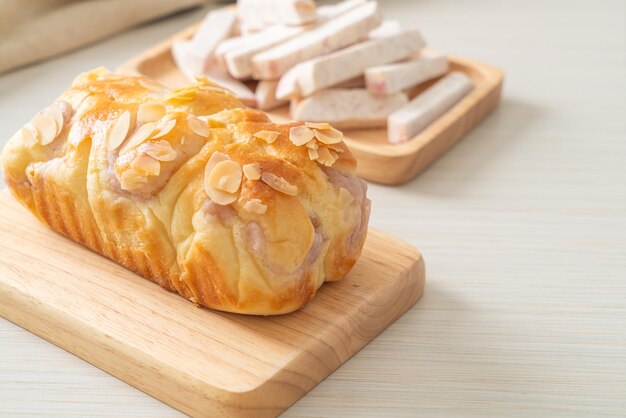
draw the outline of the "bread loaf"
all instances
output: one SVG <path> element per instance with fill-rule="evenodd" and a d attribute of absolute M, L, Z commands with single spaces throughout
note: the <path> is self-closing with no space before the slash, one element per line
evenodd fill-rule
<path fill-rule="evenodd" d="M 355 160 L 341 140 L 341 133 L 326 124 L 273 124 L 263 112 L 247 108 L 232 93 L 204 79 L 186 87 L 170 90 L 147 78 L 115 75 L 101 69 L 82 74 L 52 105 L 34 117 L 9 140 L 1 155 L 5 181 L 15 197 L 49 227 L 201 306 L 231 312 L 268 315 L 291 312 L 305 305 L 324 282 L 345 278 L 359 256 L 366 236 L 369 210 L 365 183 L 355 176 Z"/>

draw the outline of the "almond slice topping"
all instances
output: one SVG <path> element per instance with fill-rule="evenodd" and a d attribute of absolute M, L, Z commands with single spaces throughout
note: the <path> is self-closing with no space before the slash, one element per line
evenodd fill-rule
<path fill-rule="evenodd" d="M 341 208 L 345 208 L 349 206 L 355 199 L 353 195 L 346 189 L 340 186 L 338 198 L 338 203 Z"/>
<path fill-rule="evenodd" d="M 40 114 L 35 116 L 31 122 L 31 125 L 37 130 L 38 134 L 39 141 L 41 145 L 46 145 L 51 143 L 56 138 L 57 134 L 57 130 L 56 123 L 53 117 L 49 115 L 45 114 Z"/>
<path fill-rule="evenodd" d="M 238 197 L 238 193 L 230 193 L 226 192 L 213 188 L 207 189 L 206 184 L 205 185 L 205 190 L 210 199 L 215 203 L 221 205 L 227 205 L 231 204 L 236 201 Z"/>
<path fill-rule="evenodd" d="M 214 86 L 208 85 L 201 85 L 200 84 L 199 89 L 203 91 L 209 91 L 221 93 L 226 94 L 230 94 L 228 95 L 234 96 L 234 93 L 226 89 Z"/>
<path fill-rule="evenodd" d="M 151 103 L 143 103 L 139 106 L 137 114 L 137 124 L 143 124 L 149 122 L 153 122 L 163 117 L 166 112 L 166 108 L 162 104 L 153 102 Z"/>
<path fill-rule="evenodd" d="M 309 141 L 306 145 L 306 147 L 312 149 L 317 150 L 319 147 L 317 143 L 318 142 L 313 141 Z"/>
<path fill-rule="evenodd" d="M 220 152 L 214 152 L 211 156 L 205 167 L 204 186 L 206 193 L 213 202 L 220 205 L 227 205 L 236 201 L 238 197 L 237 193 L 230 193 L 214 188 L 209 181 L 210 176 L 214 168 L 221 162 L 230 160 L 229 156 Z"/>
<path fill-rule="evenodd" d="M 267 209 L 267 205 L 263 204 L 260 199 L 252 199 L 248 201 L 243 205 L 244 210 L 248 211 L 248 212 L 260 215 L 266 213 L 268 208 Z"/>
<path fill-rule="evenodd" d="M 345 149 L 339 144 L 328 144 L 327 147 L 328 148 L 338 153 L 344 153 L 345 151 Z"/>
<path fill-rule="evenodd" d="M 108 133 L 108 149 L 111 150 L 117 149 L 127 137 L 130 125 L 130 114 L 127 110 L 121 114 L 121 115 L 114 123 Z"/>
<path fill-rule="evenodd" d="M 156 139 L 166 135 L 175 127 L 177 120 L 175 119 L 166 119 L 158 124 L 157 127 L 157 132 L 153 135 L 152 139 Z"/>
<path fill-rule="evenodd" d="M 315 135 L 319 141 L 325 144 L 336 144 L 341 142 L 343 137 L 343 133 L 337 129 L 332 128 L 328 129 L 321 130 L 315 129 Z"/>
<path fill-rule="evenodd" d="M 71 100 L 71 103 L 67 103 L 69 104 L 75 108 L 79 108 L 83 101 L 89 96 L 90 96 L 90 92 L 82 90 L 77 92 L 76 92 L 67 100 Z"/>
<path fill-rule="evenodd" d="M 332 129 L 332 127 L 329 123 L 325 122 L 318 122 L 320 123 L 312 122 L 305 122 L 305 126 L 310 128 L 323 130 L 324 129 Z"/>
<path fill-rule="evenodd" d="M 259 180 L 261 177 L 261 172 L 260 165 L 257 163 L 251 163 L 249 164 L 245 164 L 243 167 L 243 172 L 245 176 L 248 180 Z"/>
<path fill-rule="evenodd" d="M 315 160 L 319 158 L 319 154 L 317 149 L 309 148 L 307 149 L 310 161 L 311 160 Z"/>
<path fill-rule="evenodd" d="M 163 162 L 172 161 L 177 158 L 177 154 L 176 150 L 172 147 L 170 143 L 164 140 L 157 141 L 159 142 L 144 143 L 139 147 L 138 152 L 148 155 L 157 160 Z"/>
<path fill-rule="evenodd" d="M 30 125 L 26 125 L 18 130 L 18 135 L 20 136 L 23 143 L 26 147 L 30 148 L 38 143 L 38 137 L 37 139 L 38 134 L 35 128 Z"/>
<path fill-rule="evenodd" d="M 129 139 L 120 150 L 120 154 L 124 153 L 140 145 L 150 137 L 154 132 L 156 128 L 154 123 L 151 122 L 143 125 L 139 128 L 131 135 Z"/>
<path fill-rule="evenodd" d="M 76 112 L 79 117 L 81 117 L 92 110 L 97 103 L 98 99 L 93 96 L 89 94 L 87 94 L 78 106 Z"/>
<path fill-rule="evenodd" d="M 264 182 L 274 189 L 280 192 L 288 195 L 293 196 L 297 195 L 299 191 L 297 186 L 293 185 L 283 178 L 268 172 L 262 172 L 261 178 Z"/>
<path fill-rule="evenodd" d="M 101 66 L 90 71 L 85 72 L 81 73 L 74 79 L 72 83 L 72 87 L 75 87 L 79 85 L 85 84 L 89 82 L 94 80 L 100 76 L 110 74 L 110 71 L 106 68 Z"/>
<path fill-rule="evenodd" d="M 117 74 L 110 73 L 108 74 L 103 74 L 98 76 L 97 79 L 99 81 L 107 81 L 111 82 L 120 81 L 124 79 L 125 77 L 121 75 Z"/>
<path fill-rule="evenodd" d="M 222 121 L 215 119 L 208 115 L 204 115 L 197 118 L 200 119 L 200 120 L 206 122 L 210 129 L 211 128 L 225 128 L 227 124 Z"/>
<path fill-rule="evenodd" d="M 266 130 L 262 130 L 255 133 L 254 136 L 255 137 L 263 140 L 270 144 L 276 141 L 276 140 L 280 134 L 279 132 Z"/>
<path fill-rule="evenodd" d="M 107 68 L 103 66 L 98 66 L 100 67 L 95 68 L 84 73 L 82 74 L 86 74 L 90 76 L 95 79 L 95 78 L 106 75 L 111 74 L 111 71 Z"/>
<path fill-rule="evenodd" d="M 190 130 L 196 134 L 205 138 L 209 136 L 210 131 L 207 122 L 200 119 L 193 114 L 189 114 L 187 118 L 187 124 Z"/>
<path fill-rule="evenodd" d="M 137 175 L 133 170 L 125 170 L 119 178 L 120 185 L 123 190 L 131 190 L 139 188 L 146 184 L 147 180 L 146 176 Z"/>
<path fill-rule="evenodd" d="M 60 134 L 63 128 L 64 124 L 64 117 L 62 111 L 60 107 L 54 104 L 47 108 L 45 112 L 54 119 L 56 128 L 56 135 Z"/>
<path fill-rule="evenodd" d="M 228 155 L 218 151 L 217 151 L 213 153 L 209 159 L 205 168 L 205 174 L 208 180 L 208 176 L 213 169 L 219 162 L 224 161 L 230 160 L 230 157 Z"/>
<path fill-rule="evenodd" d="M 143 154 L 139 154 L 131 163 L 131 168 L 140 175 L 154 176 L 158 176 L 160 172 L 160 166 L 159 162 L 155 159 L 147 155 Z"/>
<path fill-rule="evenodd" d="M 231 160 L 227 160 L 217 163 L 209 175 L 209 182 L 211 186 L 219 190 L 229 193 L 234 193 L 238 191 L 241 185 L 242 179 L 242 168 L 238 162 Z"/>
<path fill-rule="evenodd" d="M 335 163 L 335 159 L 327 148 L 321 146 L 318 150 L 318 156 L 317 161 L 326 166 L 331 166 Z"/>
<path fill-rule="evenodd" d="M 64 100 L 57 100 L 53 105 L 54 107 L 59 109 L 61 112 L 63 118 L 61 122 L 62 122 L 61 125 L 69 121 L 74 113 L 74 109 L 71 103 L 68 102 Z"/>
<path fill-rule="evenodd" d="M 314 131 L 310 129 L 303 125 L 299 125 L 291 128 L 290 127 L 289 138 L 294 145 L 300 146 L 305 144 L 315 137 Z"/>
<path fill-rule="evenodd" d="M 210 84 L 209 78 L 203 75 L 199 75 L 194 77 L 196 83 L 201 84 Z"/>

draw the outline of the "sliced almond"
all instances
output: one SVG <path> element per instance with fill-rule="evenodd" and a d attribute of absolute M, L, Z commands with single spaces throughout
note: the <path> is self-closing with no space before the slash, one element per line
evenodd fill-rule
<path fill-rule="evenodd" d="M 131 167 L 134 171 L 140 175 L 154 176 L 158 176 L 160 172 L 160 163 L 155 159 L 147 155 L 143 154 L 139 154 L 131 163 Z"/>
<path fill-rule="evenodd" d="M 244 210 L 248 211 L 248 212 L 261 215 L 262 214 L 266 213 L 268 208 L 267 205 L 263 204 L 260 199 L 252 199 L 248 201 L 243 205 Z"/>
<path fill-rule="evenodd" d="M 214 188 L 208 189 L 205 188 L 210 199 L 214 202 L 220 205 L 228 205 L 234 203 L 238 198 L 238 193 L 230 193 L 219 190 Z M 207 190 L 211 190 L 210 192 Z"/>
<path fill-rule="evenodd" d="M 211 85 L 200 85 L 199 88 L 200 90 L 207 91 L 216 92 L 226 94 L 233 96 L 235 96 L 232 92 L 226 89 L 218 87 Z"/>
<path fill-rule="evenodd" d="M 56 128 L 56 135 L 58 135 L 62 130 L 64 126 L 64 118 L 63 113 L 60 107 L 53 104 L 53 105 L 46 109 L 46 113 L 54 119 Z"/>
<path fill-rule="evenodd" d="M 261 177 L 261 172 L 260 165 L 257 163 L 251 163 L 249 164 L 245 164 L 243 167 L 243 172 L 245 176 L 248 180 L 259 180 Z"/>
<path fill-rule="evenodd" d="M 213 187 L 210 183 L 209 179 L 212 171 L 220 162 L 230 160 L 229 156 L 220 152 L 214 152 L 205 166 L 204 185 L 205 191 L 211 200 L 216 203 L 222 205 L 227 205 L 236 201 L 238 197 L 237 193 L 230 193 L 219 190 Z"/>
<path fill-rule="evenodd" d="M 108 74 L 99 75 L 97 78 L 98 81 L 106 81 L 110 82 L 119 81 L 123 80 L 125 77 L 121 75 L 117 74 L 110 73 Z"/>
<path fill-rule="evenodd" d="M 200 90 L 217 92 L 231 95 L 236 96 L 234 93 L 224 87 L 220 86 L 221 85 L 216 84 L 207 77 L 203 75 L 195 76 L 195 80 Z"/>
<path fill-rule="evenodd" d="M 305 126 L 310 128 L 317 129 L 331 129 L 332 127 L 329 123 L 325 122 L 305 122 Z"/>
<path fill-rule="evenodd" d="M 71 96 L 66 98 L 72 102 L 69 103 L 73 108 L 77 109 L 81 106 L 82 102 L 89 96 L 90 96 L 90 92 L 82 90 L 78 91 L 73 91 Z"/>
<path fill-rule="evenodd" d="M 262 172 L 261 178 L 264 182 L 274 189 L 280 192 L 288 195 L 293 196 L 297 195 L 299 191 L 297 186 L 293 185 L 283 178 L 275 175 L 269 172 Z"/>
<path fill-rule="evenodd" d="M 27 125 L 19 129 L 18 134 L 21 140 L 26 147 L 30 148 L 38 143 L 38 134 L 35 128 L 30 125 Z"/>
<path fill-rule="evenodd" d="M 162 104 L 153 102 L 151 103 L 143 103 L 139 106 L 137 114 L 137 123 L 142 124 L 149 122 L 153 122 L 158 120 L 164 116 L 166 112 L 166 108 Z"/>
<path fill-rule="evenodd" d="M 145 124 L 141 126 L 131 135 L 129 139 L 120 150 L 120 154 L 124 153 L 140 145 L 153 135 L 156 128 L 154 123 L 150 122 Z"/>
<path fill-rule="evenodd" d="M 289 138 L 294 145 L 300 146 L 305 144 L 315 137 L 314 131 L 310 129 L 303 125 L 299 125 L 291 128 L 290 127 Z"/>
<path fill-rule="evenodd" d="M 57 134 L 57 130 L 56 123 L 53 117 L 47 114 L 40 114 L 35 116 L 31 122 L 31 125 L 37 130 L 39 141 L 41 145 L 46 145 L 51 143 L 56 138 Z"/>
<path fill-rule="evenodd" d="M 157 132 L 155 132 L 152 138 L 155 139 L 159 138 L 166 135 L 173 129 L 176 124 L 176 119 L 166 119 L 157 125 Z"/>
<path fill-rule="evenodd" d="M 230 157 L 228 155 L 218 151 L 217 151 L 213 153 L 209 159 L 205 168 L 205 173 L 207 180 L 210 173 L 213 169 L 219 162 L 224 161 L 230 160 Z"/>
<path fill-rule="evenodd" d="M 336 144 L 341 142 L 343 138 L 343 133 L 337 129 L 332 128 L 328 129 L 321 130 L 315 129 L 315 135 L 319 141 L 325 144 Z"/>
<path fill-rule="evenodd" d="M 200 119 L 200 120 L 206 122 L 210 129 L 211 128 L 222 128 L 226 127 L 226 123 L 220 120 L 214 118 L 210 115 L 204 115 L 197 118 Z"/>
<path fill-rule="evenodd" d="M 85 84 L 93 80 L 94 80 L 103 75 L 110 74 L 110 72 L 107 68 L 103 67 L 99 67 L 97 68 L 80 74 L 74 79 L 72 83 L 72 87 L 75 87 L 79 85 Z"/>
<path fill-rule="evenodd" d="M 335 159 L 330 152 L 326 147 L 320 147 L 318 150 L 318 156 L 317 161 L 326 166 L 331 166 L 335 163 Z"/>
<path fill-rule="evenodd" d="M 194 101 L 195 95 L 191 93 L 182 94 L 184 93 L 170 93 L 165 97 L 165 101 L 167 101 L 177 105 L 186 102 Z"/>
<path fill-rule="evenodd" d="M 328 148 L 338 153 L 344 153 L 345 151 L 345 150 L 341 145 L 337 144 L 328 144 L 327 147 Z"/>
<path fill-rule="evenodd" d="M 156 142 L 144 143 L 139 147 L 138 152 L 146 154 L 159 161 L 165 162 L 174 160 L 177 158 L 177 154 L 176 150 L 172 147 L 170 143 L 164 140 Z"/>
<path fill-rule="evenodd" d="M 63 100 L 58 100 L 52 105 L 58 108 L 61 112 L 63 116 L 63 122 L 66 123 L 70 120 L 74 112 L 74 109 L 71 103 L 67 101 Z"/>
<path fill-rule="evenodd" d="M 98 102 L 97 98 L 89 94 L 80 102 L 80 103 L 77 108 L 76 112 L 79 117 L 81 117 L 92 110 Z"/>
<path fill-rule="evenodd" d="M 210 131 L 207 122 L 200 119 L 193 114 L 189 114 L 187 118 L 187 124 L 190 130 L 196 134 L 203 137 L 208 138 Z"/>
<path fill-rule="evenodd" d="M 122 190 L 132 190 L 137 189 L 141 187 L 147 183 L 147 176 L 141 176 L 136 173 L 132 170 L 127 170 L 122 173 L 122 175 L 118 177 Z"/>
<path fill-rule="evenodd" d="M 338 198 L 338 203 L 341 208 L 347 208 L 355 199 L 353 195 L 346 189 L 340 186 Z"/>
<path fill-rule="evenodd" d="M 262 130 L 255 133 L 254 136 L 255 137 L 263 140 L 270 144 L 276 141 L 276 140 L 280 134 L 279 132 L 266 130 Z"/>
<path fill-rule="evenodd" d="M 222 161 L 216 164 L 209 176 L 209 182 L 211 186 L 219 190 L 230 193 L 234 193 L 238 191 L 241 185 L 242 179 L 242 170 L 241 166 L 238 162 L 231 160 L 225 160 L 227 161 Z"/>
<path fill-rule="evenodd" d="M 309 157 L 310 160 L 314 160 L 318 159 L 319 155 L 319 154 L 317 149 L 309 148 L 307 149 Z"/>
<path fill-rule="evenodd" d="M 120 115 L 120 116 L 113 124 L 108 133 L 108 149 L 111 150 L 117 149 L 123 142 L 127 137 L 130 125 L 130 114 L 127 110 Z"/>
<path fill-rule="evenodd" d="M 318 150 L 319 146 L 316 141 L 309 141 L 306 145 L 307 148 Z"/>
<path fill-rule="evenodd" d="M 112 74 L 110 70 L 109 69 L 103 66 L 101 66 L 96 68 L 85 73 L 86 74 L 90 75 L 92 77 L 96 78 L 98 77 L 107 75 Z"/>
<path fill-rule="evenodd" d="M 209 78 L 203 75 L 199 75 L 194 77 L 195 81 L 200 84 L 210 84 Z"/>

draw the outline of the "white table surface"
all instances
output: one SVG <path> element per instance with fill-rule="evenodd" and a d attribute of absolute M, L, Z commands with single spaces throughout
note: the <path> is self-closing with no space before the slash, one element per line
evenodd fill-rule
<path fill-rule="evenodd" d="M 386 15 L 421 28 L 430 45 L 499 65 L 506 70 L 505 96 L 499 108 L 457 146 L 417 179 L 399 188 L 371 185 L 372 226 L 396 235 L 422 249 L 427 265 L 427 289 L 421 301 L 391 327 L 286 412 L 284 417 L 369 416 L 504 416 L 511 417 L 534 416 L 603 417 L 626 415 L 626 3 L 622 0 L 494 1 L 383 0 Z M 179 416 L 178 412 L 11 323 L 0 319 L 0 416 Z M 76 73 L 102 64 L 114 68 L 124 60 L 203 16 L 199 9 L 144 26 L 52 61 L 0 76 L 0 138 L 5 139 L 69 85 Z"/>

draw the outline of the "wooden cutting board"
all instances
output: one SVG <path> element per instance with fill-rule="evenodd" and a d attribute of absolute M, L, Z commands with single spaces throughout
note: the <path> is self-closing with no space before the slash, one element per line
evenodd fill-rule
<path fill-rule="evenodd" d="M 352 272 L 342 281 L 323 285 L 315 299 L 299 312 L 276 317 L 243 316 L 202 309 L 50 230 L 41 224 L 4 190 L 0 195 L 0 315 L 179 410 L 193 416 L 240 416 L 261 417 L 278 415 L 331 373 L 412 306 L 422 294 L 424 283 L 424 262 L 416 249 L 389 235 L 370 229 L 362 255 Z"/>
<path fill-rule="evenodd" d="M 502 93 L 503 72 L 497 67 L 471 59 L 449 55 L 450 71 L 461 71 L 471 78 L 474 84 L 474 89 L 446 113 L 432 123 L 423 131 L 407 142 L 400 144 L 389 144 L 386 129 L 355 129 L 345 131 L 344 140 L 358 161 L 357 174 L 362 178 L 379 183 L 395 185 L 409 181 L 456 144 L 467 133 L 498 105 Z M 189 83 L 175 65 L 171 51 L 172 43 L 177 40 L 188 39 L 194 34 L 198 25 L 196 24 L 178 33 L 132 58 L 117 69 L 120 73 L 141 74 L 154 78 L 169 87 L 175 87 Z M 287 106 L 267 112 L 274 122 L 282 124 L 291 120 Z M 409 97 L 414 97 L 437 80 L 434 80 L 412 89 L 409 93 Z"/>

